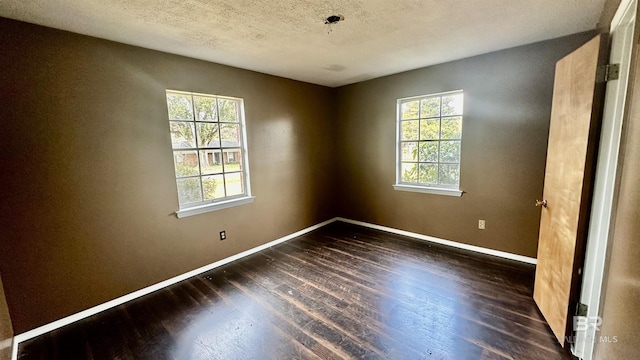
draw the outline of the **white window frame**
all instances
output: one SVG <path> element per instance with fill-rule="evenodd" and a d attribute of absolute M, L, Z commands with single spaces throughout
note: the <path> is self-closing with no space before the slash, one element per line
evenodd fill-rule
<path fill-rule="evenodd" d="M 403 103 L 416 100 L 435 97 L 441 97 L 456 94 L 463 94 L 464 100 L 464 91 L 462 89 L 450 91 L 423 95 L 397 99 L 396 118 L 396 181 L 393 187 L 395 190 L 404 191 L 426 193 L 440 195 L 460 197 L 465 192 L 460 189 L 459 185 L 428 184 L 409 182 L 402 182 L 402 143 L 401 138 L 402 134 L 401 123 L 401 107 Z M 464 124 L 464 105 L 461 117 Z M 462 150 L 462 138 L 463 134 L 461 134 L 460 143 L 460 147 Z M 439 136 L 438 142 L 443 141 Z M 419 113 L 418 119 L 422 119 Z M 438 118 L 442 119 L 442 113 Z M 459 164 L 461 170 L 461 158 Z"/>
<path fill-rule="evenodd" d="M 240 129 L 240 147 L 242 162 L 242 169 L 240 172 L 244 179 L 244 194 L 223 197 L 218 199 L 208 200 L 181 205 L 179 203 L 179 209 L 175 213 L 178 218 L 186 217 L 236 206 L 252 203 L 255 198 L 251 193 L 249 165 L 244 104 L 244 100 L 240 98 L 210 94 L 198 93 L 167 89 L 164 94 L 178 94 L 191 96 L 191 103 L 194 108 L 192 109 L 194 116 L 194 120 L 174 120 L 170 119 L 168 111 L 168 104 L 165 97 L 165 103 L 167 106 L 167 121 L 168 125 L 172 121 L 194 122 L 194 131 L 197 131 L 197 125 L 193 96 L 199 96 L 214 97 L 218 99 L 226 99 L 235 101 L 238 105 L 238 121 Z M 198 167 L 200 170 L 200 150 L 208 148 L 198 146 L 196 139 L 195 148 L 174 149 L 172 143 L 172 158 L 173 160 L 175 151 L 196 151 L 196 157 L 198 161 Z M 224 160 L 224 149 L 220 140 L 220 150 L 221 164 Z M 178 176 L 174 173 L 176 181 L 176 191 Z M 201 178 L 206 175 L 196 175 Z M 224 169 L 221 174 L 225 174 Z"/>

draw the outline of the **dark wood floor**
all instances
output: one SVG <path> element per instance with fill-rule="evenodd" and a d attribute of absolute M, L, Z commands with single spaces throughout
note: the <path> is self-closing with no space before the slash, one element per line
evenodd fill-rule
<path fill-rule="evenodd" d="M 558 344 L 531 300 L 534 266 L 459 250 L 343 223 L 335 223 L 316 231 L 120 306 L 21 344 L 18 359 L 358 359 L 566 359 L 571 358 Z"/>

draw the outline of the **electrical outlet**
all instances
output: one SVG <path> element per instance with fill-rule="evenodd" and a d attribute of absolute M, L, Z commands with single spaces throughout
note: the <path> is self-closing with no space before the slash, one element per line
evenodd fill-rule
<path fill-rule="evenodd" d="M 221 241 L 226 239 L 226 231 L 222 230 L 224 231 L 220 231 L 220 239 Z"/>
<path fill-rule="evenodd" d="M 485 225 L 485 220 L 479 220 L 478 223 L 478 229 L 484 230 L 486 228 Z"/>

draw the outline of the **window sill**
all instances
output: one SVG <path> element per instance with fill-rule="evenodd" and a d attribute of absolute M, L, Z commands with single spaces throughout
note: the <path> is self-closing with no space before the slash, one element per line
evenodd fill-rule
<path fill-rule="evenodd" d="M 245 197 L 208 204 L 194 207 L 182 209 L 175 212 L 177 218 L 182 218 L 186 217 L 219 210 L 231 207 L 252 203 L 256 197 L 254 195 Z"/>
<path fill-rule="evenodd" d="M 456 189 L 440 188 L 420 186 L 409 185 L 403 184 L 395 184 L 393 186 L 395 190 L 413 192 L 427 193 L 431 194 L 442 195 L 448 196 L 461 197 L 463 193 L 463 191 Z"/>

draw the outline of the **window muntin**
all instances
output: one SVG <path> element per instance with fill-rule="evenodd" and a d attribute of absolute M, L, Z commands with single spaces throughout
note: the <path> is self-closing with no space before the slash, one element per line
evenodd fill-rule
<path fill-rule="evenodd" d="M 396 183 L 415 186 L 451 189 L 458 189 L 460 180 L 460 163 L 463 113 L 463 93 L 462 90 L 402 99 L 398 100 L 397 114 L 398 138 Z"/>
<path fill-rule="evenodd" d="M 179 204 L 181 210 L 250 196 L 244 123 L 243 100 L 239 98 L 166 90 L 166 96 Z"/>

